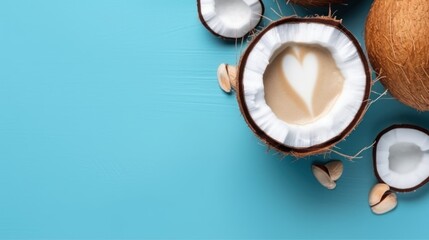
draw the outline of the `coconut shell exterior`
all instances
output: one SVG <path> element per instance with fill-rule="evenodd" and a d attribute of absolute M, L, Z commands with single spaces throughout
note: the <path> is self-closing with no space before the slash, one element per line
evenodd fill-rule
<path fill-rule="evenodd" d="M 334 146 L 346 138 L 356 127 L 360 122 L 366 112 L 368 103 L 369 101 L 372 83 L 370 67 L 365 55 L 359 43 L 352 33 L 345 28 L 341 23 L 341 21 L 328 17 L 314 17 L 308 18 L 290 17 L 286 17 L 270 24 L 259 34 L 252 40 L 241 58 L 238 70 L 237 82 L 235 88 L 237 92 L 237 99 L 240 110 L 248 126 L 260 140 L 270 148 L 272 148 L 286 155 L 291 155 L 299 158 L 311 156 L 329 152 Z M 349 37 L 356 47 L 366 73 L 366 87 L 364 97 L 361 106 L 354 119 L 346 129 L 339 135 L 321 144 L 306 148 L 297 148 L 288 146 L 273 139 L 269 136 L 255 123 L 250 114 L 245 101 L 243 79 L 243 75 L 247 59 L 253 48 L 263 35 L 271 29 L 277 26 L 284 24 L 303 23 L 301 22 L 312 23 L 319 23 L 328 25 L 337 28 Z"/>
<path fill-rule="evenodd" d="M 392 95 L 405 104 L 421 111 L 429 111 L 429 0 L 375 0 L 372 6 L 366 23 L 365 38 L 369 59 L 374 69 L 380 78 L 382 84 L 389 90 Z"/>
<path fill-rule="evenodd" d="M 346 2 L 346 0 L 290 0 L 289 2 L 303 6 L 327 6 L 330 4 L 342 4 Z"/>

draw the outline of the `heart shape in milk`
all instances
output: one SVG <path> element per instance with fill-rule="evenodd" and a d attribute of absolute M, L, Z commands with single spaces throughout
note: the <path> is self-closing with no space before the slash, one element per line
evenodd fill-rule
<path fill-rule="evenodd" d="M 282 63 L 283 73 L 288 83 L 293 89 L 303 100 L 312 114 L 313 114 L 312 99 L 313 101 L 314 90 L 318 79 L 319 63 L 318 59 L 316 55 L 311 53 L 307 53 L 304 57 L 300 63 L 299 59 L 295 55 L 289 54 L 284 57 Z"/>

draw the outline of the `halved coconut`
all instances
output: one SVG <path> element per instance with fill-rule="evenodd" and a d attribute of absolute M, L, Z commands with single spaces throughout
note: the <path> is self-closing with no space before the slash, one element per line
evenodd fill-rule
<path fill-rule="evenodd" d="M 262 19 L 264 12 L 264 6 L 261 0 L 197 0 L 197 2 L 199 17 L 204 26 L 212 33 L 217 36 L 227 39 L 236 39 L 244 37 L 258 25 Z"/>
<path fill-rule="evenodd" d="M 403 192 L 414 191 L 429 181 L 429 131 L 420 127 L 409 125 L 393 125 L 380 133 L 376 139 L 376 144 L 373 150 L 373 157 L 375 174 L 379 181 L 387 184 L 395 191 Z"/>
<path fill-rule="evenodd" d="M 239 71 L 237 85 L 237 97 L 241 111 L 246 121 L 255 134 L 266 144 L 286 154 L 290 154 L 300 157 L 322 153 L 328 151 L 337 143 L 345 138 L 356 126 L 364 114 L 369 98 L 371 86 L 371 75 L 368 62 L 356 38 L 337 20 L 329 18 L 299 18 L 293 17 L 282 19 L 271 24 L 254 39 L 246 50 L 239 65 Z M 286 86 L 295 89 L 293 93 L 285 91 L 283 96 L 298 99 L 293 103 L 277 101 L 277 105 L 267 103 L 267 91 L 266 87 L 268 82 L 267 71 L 280 55 L 285 53 L 281 67 L 273 72 L 283 72 L 271 79 L 276 82 L 281 74 L 289 75 L 288 82 L 280 82 L 277 86 L 272 84 L 269 91 L 276 91 Z M 318 114 L 312 112 L 312 118 L 300 118 L 302 109 L 308 116 L 310 108 L 332 96 L 331 91 L 337 94 L 326 102 L 326 108 Z M 325 81 L 318 82 L 313 78 L 314 74 L 325 74 Z M 325 65 L 329 63 L 335 64 L 338 69 L 331 72 Z M 335 82 L 339 75 L 343 77 L 341 87 L 337 86 Z M 317 54 L 323 54 L 324 58 L 317 58 Z M 282 111 L 273 112 L 275 106 Z M 293 107 L 294 111 L 288 112 Z"/>

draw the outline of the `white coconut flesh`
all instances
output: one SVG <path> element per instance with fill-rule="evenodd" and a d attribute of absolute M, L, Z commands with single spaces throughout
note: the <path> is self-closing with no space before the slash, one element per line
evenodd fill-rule
<path fill-rule="evenodd" d="M 361 108 L 366 95 L 368 79 L 365 69 L 365 65 L 359 53 L 360 46 L 356 46 L 352 39 L 343 31 L 333 26 L 316 22 L 287 22 L 267 30 L 255 45 L 249 54 L 244 68 L 242 80 L 245 102 L 250 115 L 258 127 L 271 138 L 284 145 L 298 149 L 303 149 L 326 143 L 342 133 L 351 125 Z M 315 44 L 329 50 L 344 79 L 343 87 L 339 95 L 326 112 L 313 121 L 305 124 L 292 124 L 279 119 L 266 102 L 264 90 L 264 73 L 277 51 L 286 45 L 291 43 L 308 44 Z M 299 95 L 304 96 L 314 94 L 305 91 L 313 91 L 311 86 L 303 87 Z M 305 77 L 311 70 L 302 71 L 299 67 L 295 74 Z M 312 64 L 321 65 L 319 61 Z"/>
<path fill-rule="evenodd" d="M 263 8 L 262 3 L 258 0 L 200 0 L 200 12 L 202 19 L 211 30 L 218 35 L 227 38 L 242 38 L 257 26 L 261 19 L 263 14 Z"/>
<path fill-rule="evenodd" d="M 392 187 L 400 190 L 413 189 L 415 188 L 427 180 L 429 176 L 429 136 L 425 133 L 416 129 L 406 128 L 395 128 L 382 135 L 377 144 L 375 158 L 375 169 L 380 179 L 387 184 Z"/>

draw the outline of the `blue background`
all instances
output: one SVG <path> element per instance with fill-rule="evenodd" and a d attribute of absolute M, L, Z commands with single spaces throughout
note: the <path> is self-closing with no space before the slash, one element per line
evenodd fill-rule
<path fill-rule="evenodd" d="M 223 62 L 235 63 L 239 52 L 233 43 L 227 43 L 214 37 L 204 29 L 198 20 L 195 1 L 98 0 L 0 0 L 0 239 L 15 238 L 300 238 L 395 238 L 428 237 L 427 220 L 429 209 L 429 190 L 426 186 L 414 193 L 400 195 L 398 209 L 384 216 L 373 216 L 367 204 L 368 191 L 376 181 L 372 171 L 371 151 L 364 152 L 362 159 L 351 162 L 344 159 L 345 171 L 335 191 L 324 190 L 313 178 L 310 168 L 313 161 L 325 161 L 321 156 L 296 161 L 267 151 L 248 128 L 240 114 L 235 97 L 221 92 L 216 81 L 216 67 Z M 416 112 L 394 100 L 385 99 L 374 104 L 363 121 L 348 139 L 339 145 L 344 153 L 354 154 L 372 142 L 379 131 L 394 123 L 412 123 L 429 128 L 429 114 Z M 362 0 L 345 7 L 335 7 L 337 14 L 362 43 L 364 21 L 372 1 Z M 266 14 L 273 19 L 278 18 L 270 8 L 278 9 L 273 0 L 265 0 Z M 327 13 L 327 9 L 296 9 L 300 16 L 318 13 Z M 282 3 L 283 13 L 288 16 L 293 12 L 291 6 Z M 377 83 L 375 90 L 382 93 L 382 87 Z"/>

